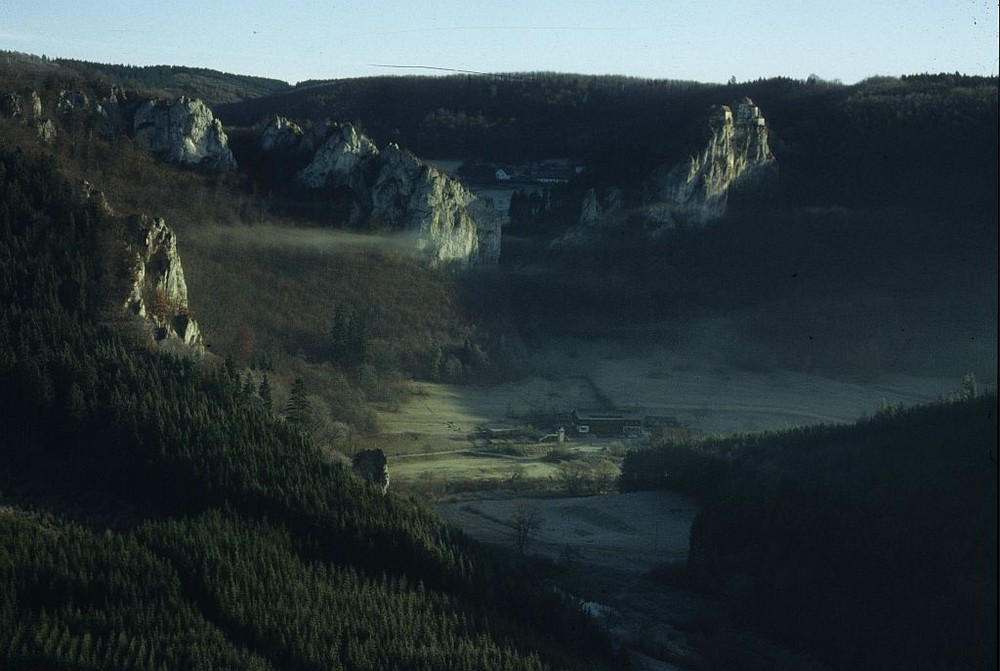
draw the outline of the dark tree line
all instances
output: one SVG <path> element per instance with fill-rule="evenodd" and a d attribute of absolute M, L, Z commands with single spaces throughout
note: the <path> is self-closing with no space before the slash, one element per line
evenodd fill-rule
<path fill-rule="evenodd" d="M 371 347 L 366 318 L 363 312 L 355 310 L 350 306 L 342 303 L 335 306 L 331 334 L 331 343 L 333 360 L 347 369 L 353 369 L 369 361 L 371 357 Z"/>
<path fill-rule="evenodd" d="M 299 84 L 293 91 L 219 107 L 217 113 L 229 124 L 249 126 L 276 114 L 303 120 L 333 119 L 358 123 L 379 145 L 394 141 L 424 157 L 444 156 L 512 163 L 555 157 L 572 157 L 588 166 L 582 180 L 588 186 L 623 188 L 633 204 L 643 197 L 636 187 L 658 166 L 681 161 L 698 149 L 709 107 L 751 96 L 768 118 L 773 148 L 781 168 L 781 197 L 794 204 L 857 206 L 917 204 L 923 207 L 995 210 L 997 167 L 997 79 L 943 74 L 871 79 L 849 86 L 820 81 L 777 78 L 722 85 L 620 77 L 543 73 L 529 73 L 509 76 L 381 77 Z"/>
<path fill-rule="evenodd" d="M 693 495 L 703 507 L 693 525 L 687 571 L 692 584 L 724 600 L 737 627 L 754 630 L 831 668 L 987 669 L 996 667 L 997 607 L 997 399 L 995 393 L 979 396 L 966 392 L 936 405 L 906 409 L 886 405 L 877 416 L 850 426 L 818 426 L 773 433 L 741 435 L 686 444 L 664 444 L 650 450 L 627 453 L 621 483 L 626 490 L 668 487 Z M 709 633 L 708 648 L 715 642 L 724 647 L 725 626 Z"/>

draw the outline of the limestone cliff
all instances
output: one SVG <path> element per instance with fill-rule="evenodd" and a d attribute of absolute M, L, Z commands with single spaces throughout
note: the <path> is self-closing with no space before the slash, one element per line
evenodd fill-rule
<path fill-rule="evenodd" d="M 109 247 L 106 262 L 111 268 L 107 275 L 110 285 L 104 292 L 110 296 L 111 310 L 139 325 L 139 338 L 163 345 L 183 344 L 195 352 L 205 351 L 200 330 L 188 310 L 188 293 L 175 233 L 162 218 L 151 218 L 144 216 L 134 216 L 116 222 L 117 238 Z"/>
<path fill-rule="evenodd" d="M 657 171 L 650 180 L 651 191 L 659 202 L 651 208 L 649 213 L 660 223 L 670 225 L 678 223 L 702 225 L 725 214 L 729 196 L 737 189 L 747 189 L 768 182 L 776 172 L 776 164 L 768 143 L 768 128 L 759 108 L 748 97 L 737 103 L 735 118 L 732 108 L 724 105 L 714 107 L 709 115 L 707 139 L 703 148 L 687 160 L 672 167 L 665 167 Z"/>
<path fill-rule="evenodd" d="M 350 224 L 376 230 L 411 232 L 415 236 L 417 248 L 434 263 L 455 263 L 461 265 L 489 264 L 498 261 L 500 245 L 500 217 L 455 179 L 422 162 L 411 153 L 392 143 L 381 150 L 368 138 L 349 124 L 318 125 L 306 132 L 286 119 L 278 117 L 266 128 L 260 138 L 260 146 L 263 151 L 294 160 L 304 161 L 306 165 L 296 172 L 296 181 L 310 189 L 347 189 L 351 195 L 351 205 L 346 217 Z"/>
<path fill-rule="evenodd" d="M 372 140 L 357 132 L 350 123 L 340 126 L 332 127 L 320 146 L 316 149 L 309 164 L 298 173 L 297 179 L 305 185 L 315 189 L 327 186 L 347 186 L 353 189 L 360 188 L 364 182 L 364 169 L 379 152 Z"/>
<path fill-rule="evenodd" d="M 33 125 L 43 142 L 50 143 L 56 136 L 58 127 L 60 132 L 76 133 L 84 130 L 110 142 L 130 136 L 169 163 L 200 167 L 210 171 L 233 171 L 237 166 L 221 123 L 201 100 L 182 97 L 175 100 L 131 98 L 119 87 L 113 86 L 101 93 L 72 89 L 62 90 L 43 101 L 38 92 L 28 89 L 18 92 L 0 91 L 0 116 L 14 119 L 25 125 Z M 43 114 L 43 107 L 53 116 L 47 119 Z"/>
<path fill-rule="evenodd" d="M 303 130 L 295 123 L 282 117 L 276 117 L 264 130 L 259 140 L 260 147 L 265 152 L 295 151 L 302 140 Z"/>
<path fill-rule="evenodd" d="M 142 104 L 135 112 L 132 123 L 134 137 L 144 140 L 152 152 L 162 155 L 167 162 L 199 167 L 214 171 L 228 171 L 236 168 L 236 163 L 228 144 L 228 140 L 220 121 L 215 118 L 212 112 L 202 101 L 181 96 L 176 101 L 150 100 Z"/>
<path fill-rule="evenodd" d="M 131 114 L 135 108 L 125 106 L 126 99 L 123 91 L 114 85 L 107 94 L 99 99 L 79 90 L 61 90 L 55 105 L 56 116 L 64 121 L 68 120 L 87 128 L 106 140 L 114 140 L 131 130 Z"/>
<path fill-rule="evenodd" d="M 393 229 L 416 231 L 418 248 L 434 260 L 440 262 L 459 262 L 475 264 L 495 263 L 499 256 L 499 221 L 493 221 L 474 195 L 456 180 L 444 174 L 433 166 L 421 163 L 414 155 L 391 143 L 380 153 L 378 162 L 379 168 L 371 188 L 371 216 L 380 224 Z"/>

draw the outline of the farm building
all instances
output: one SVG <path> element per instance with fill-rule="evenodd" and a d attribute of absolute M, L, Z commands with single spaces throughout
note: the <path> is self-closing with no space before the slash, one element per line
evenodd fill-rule
<path fill-rule="evenodd" d="M 643 415 L 616 411 L 598 411 L 574 410 L 572 414 L 573 424 L 577 434 L 587 434 L 601 436 L 638 436 L 643 424 Z"/>

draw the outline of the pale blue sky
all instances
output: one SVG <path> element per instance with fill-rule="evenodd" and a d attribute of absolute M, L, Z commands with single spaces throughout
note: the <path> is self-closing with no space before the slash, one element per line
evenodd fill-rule
<path fill-rule="evenodd" d="M 379 65 L 419 66 L 488 72 L 543 70 L 722 82 L 735 75 L 739 81 L 781 75 L 802 79 L 810 74 L 851 83 L 869 76 L 956 71 L 972 75 L 998 73 L 998 3 L 984 0 L 803 0 L 799 2 L 763 2 L 759 0 L 515 0 L 488 2 L 473 0 L 380 0 L 281 2 L 274 0 L 128 2 L 124 0 L 0 0 L 0 49 L 110 63 L 189 65 L 295 81 L 380 74 L 428 73 L 432 70 L 384 68 Z"/>

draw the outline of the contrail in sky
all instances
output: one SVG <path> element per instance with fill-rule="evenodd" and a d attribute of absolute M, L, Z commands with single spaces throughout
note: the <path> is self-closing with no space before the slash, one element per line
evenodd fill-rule
<path fill-rule="evenodd" d="M 417 69 L 438 71 L 469 74 L 488 75 L 495 74 L 485 72 L 470 70 L 435 66 L 413 65 L 389 64 L 373 64 L 368 65 L 372 67 L 400 69 Z"/>
<path fill-rule="evenodd" d="M 378 35 L 393 35 L 409 33 L 453 31 L 489 31 L 493 32 L 504 31 L 625 31 L 632 31 L 651 28 L 624 27 L 572 26 L 519 26 L 501 25 L 499 26 L 449 26 L 414 28 L 376 33 Z"/>

